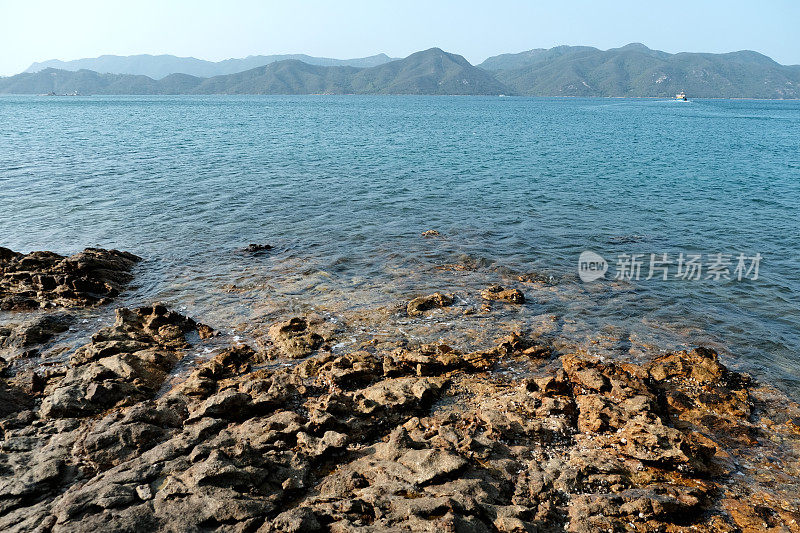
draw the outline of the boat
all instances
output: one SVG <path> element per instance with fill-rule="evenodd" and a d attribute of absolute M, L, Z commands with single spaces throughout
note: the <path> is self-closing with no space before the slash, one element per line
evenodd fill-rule
<path fill-rule="evenodd" d="M 684 101 L 688 101 L 687 96 L 686 98 L 685 92 L 681 91 L 680 93 L 676 94 L 676 100 Z"/>

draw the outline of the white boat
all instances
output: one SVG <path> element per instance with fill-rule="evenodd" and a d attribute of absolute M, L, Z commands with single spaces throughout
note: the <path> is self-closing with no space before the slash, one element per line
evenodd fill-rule
<path fill-rule="evenodd" d="M 680 93 L 676 94 L 676 100 L 684 101 L 688 101 L 688 100 L 684 92 L 682 90 Z"/>

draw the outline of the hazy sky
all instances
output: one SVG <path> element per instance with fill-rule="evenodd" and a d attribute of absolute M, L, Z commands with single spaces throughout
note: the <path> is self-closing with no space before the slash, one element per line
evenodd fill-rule
<path fill-rule="evenodd" d="M 88 58 L 104 54 L 170 54 L 214 60 L 260 54 L 297 53 L 340 58 L 358 57 L 383 52 L 397 57 L 435 46 L 457 53 L 476 63 L 494 54 L 565 44 L 597 46 L 603 50 L 636 41 L 667 52 L 690 51 L 724 52 L 745 49 L 757 50 L 784 64 L 800 64 L 800 1 L 796 0 L 699 0 L 659 2 L 657 8 L 642 1 L 469 1 L 312 1 L 200 0 L 188 1 L 0 0 L 0 76 L 21 72 L 36 60 Z"/>

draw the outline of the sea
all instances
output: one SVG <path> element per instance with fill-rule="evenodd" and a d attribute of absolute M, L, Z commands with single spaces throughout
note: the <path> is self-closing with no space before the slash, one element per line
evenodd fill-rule
<path fill-rule="evenodd" d="M 68 255 L 89 246 L 127 250 L 142 257 L 134 282 L 115 305 L 163 302 L 236 338 L 248 341 L 248 323 L 267 323 L 282 316 L 313 312 L 358 327 L 333 348 L 344 351 L 370 335 L 402 335 L 412 342 L 447 342 L 467 350 L 481 339 L 470 331 L 527 328 L 541 333 L 563 350 L 581 350 L 604 357 L 635 359 L 704 344 L 719 351 L 727 364 L 797 396 L 800 385 L 800 101 L 612 99 L 433 96 L 214 96 L 0 96 L 0 246 L 23 252 L 45 249 Z M 408 299 L 438 291 L 453 293 L 465 316 L 438 311 L 413 320 L 402 311 Z M 527 297 L 523 305 L 496 303 L 487 311 L 479 292 L 492 284 L 520 289 Z M 83 314 L 84 330 L 113 319 L 107 309 Z M 272 250 L 256 255 L 243 250 L 251 243 L 272 245 Z M 7 312 L 0 322 L 20 320 Z"/>

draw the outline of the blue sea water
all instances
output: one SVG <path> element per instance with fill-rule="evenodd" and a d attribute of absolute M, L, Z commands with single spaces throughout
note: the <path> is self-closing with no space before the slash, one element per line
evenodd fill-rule
<path fill-rule="evenodd" d="M 434 290 L 453 290 L 467 301 L 490 282 L 521 287 L 530 301 L 509 318 L 532 323 L 544 316 L 557 317 L 556 335 L 585 348 L 624 353 L 705 343 L 721 350 L 732 364 L 794 392 L 800 387 L 800 102 L 776 101 L 585 99 L 377 96 L 40 97 L 4 96 L 0 98 L 0 245 L 19 251 L 45 249 L 69 254 L 88 246 L 115 247 L 144 256 L 135 285 L 121 303 L 161 300 L 186 308 L 189 314 L 216 325 L 265 312 L 263 302 L 273 299 L 298 308 L 313 307 L 340 313 L 391 305 Z M 762 254 L 758 280 L 645 280 L 650 254 L 729 254 L 735 256 Z M 582 284 L 577 275 L 578 255 L 593 249 L 612 265 L 605 280 Z M 611 280 L 620 253 L 645 253 L 642 280 Z M 252 258 L 238 252 L 249 243 L 270 243 L 276 248 L 264 257 Z M 514 278 L 529 271 L 552 277 L 553 284 L 526 286 Z M 424 239 L 421 231 L 437 229 L 442 237 Z"/>

